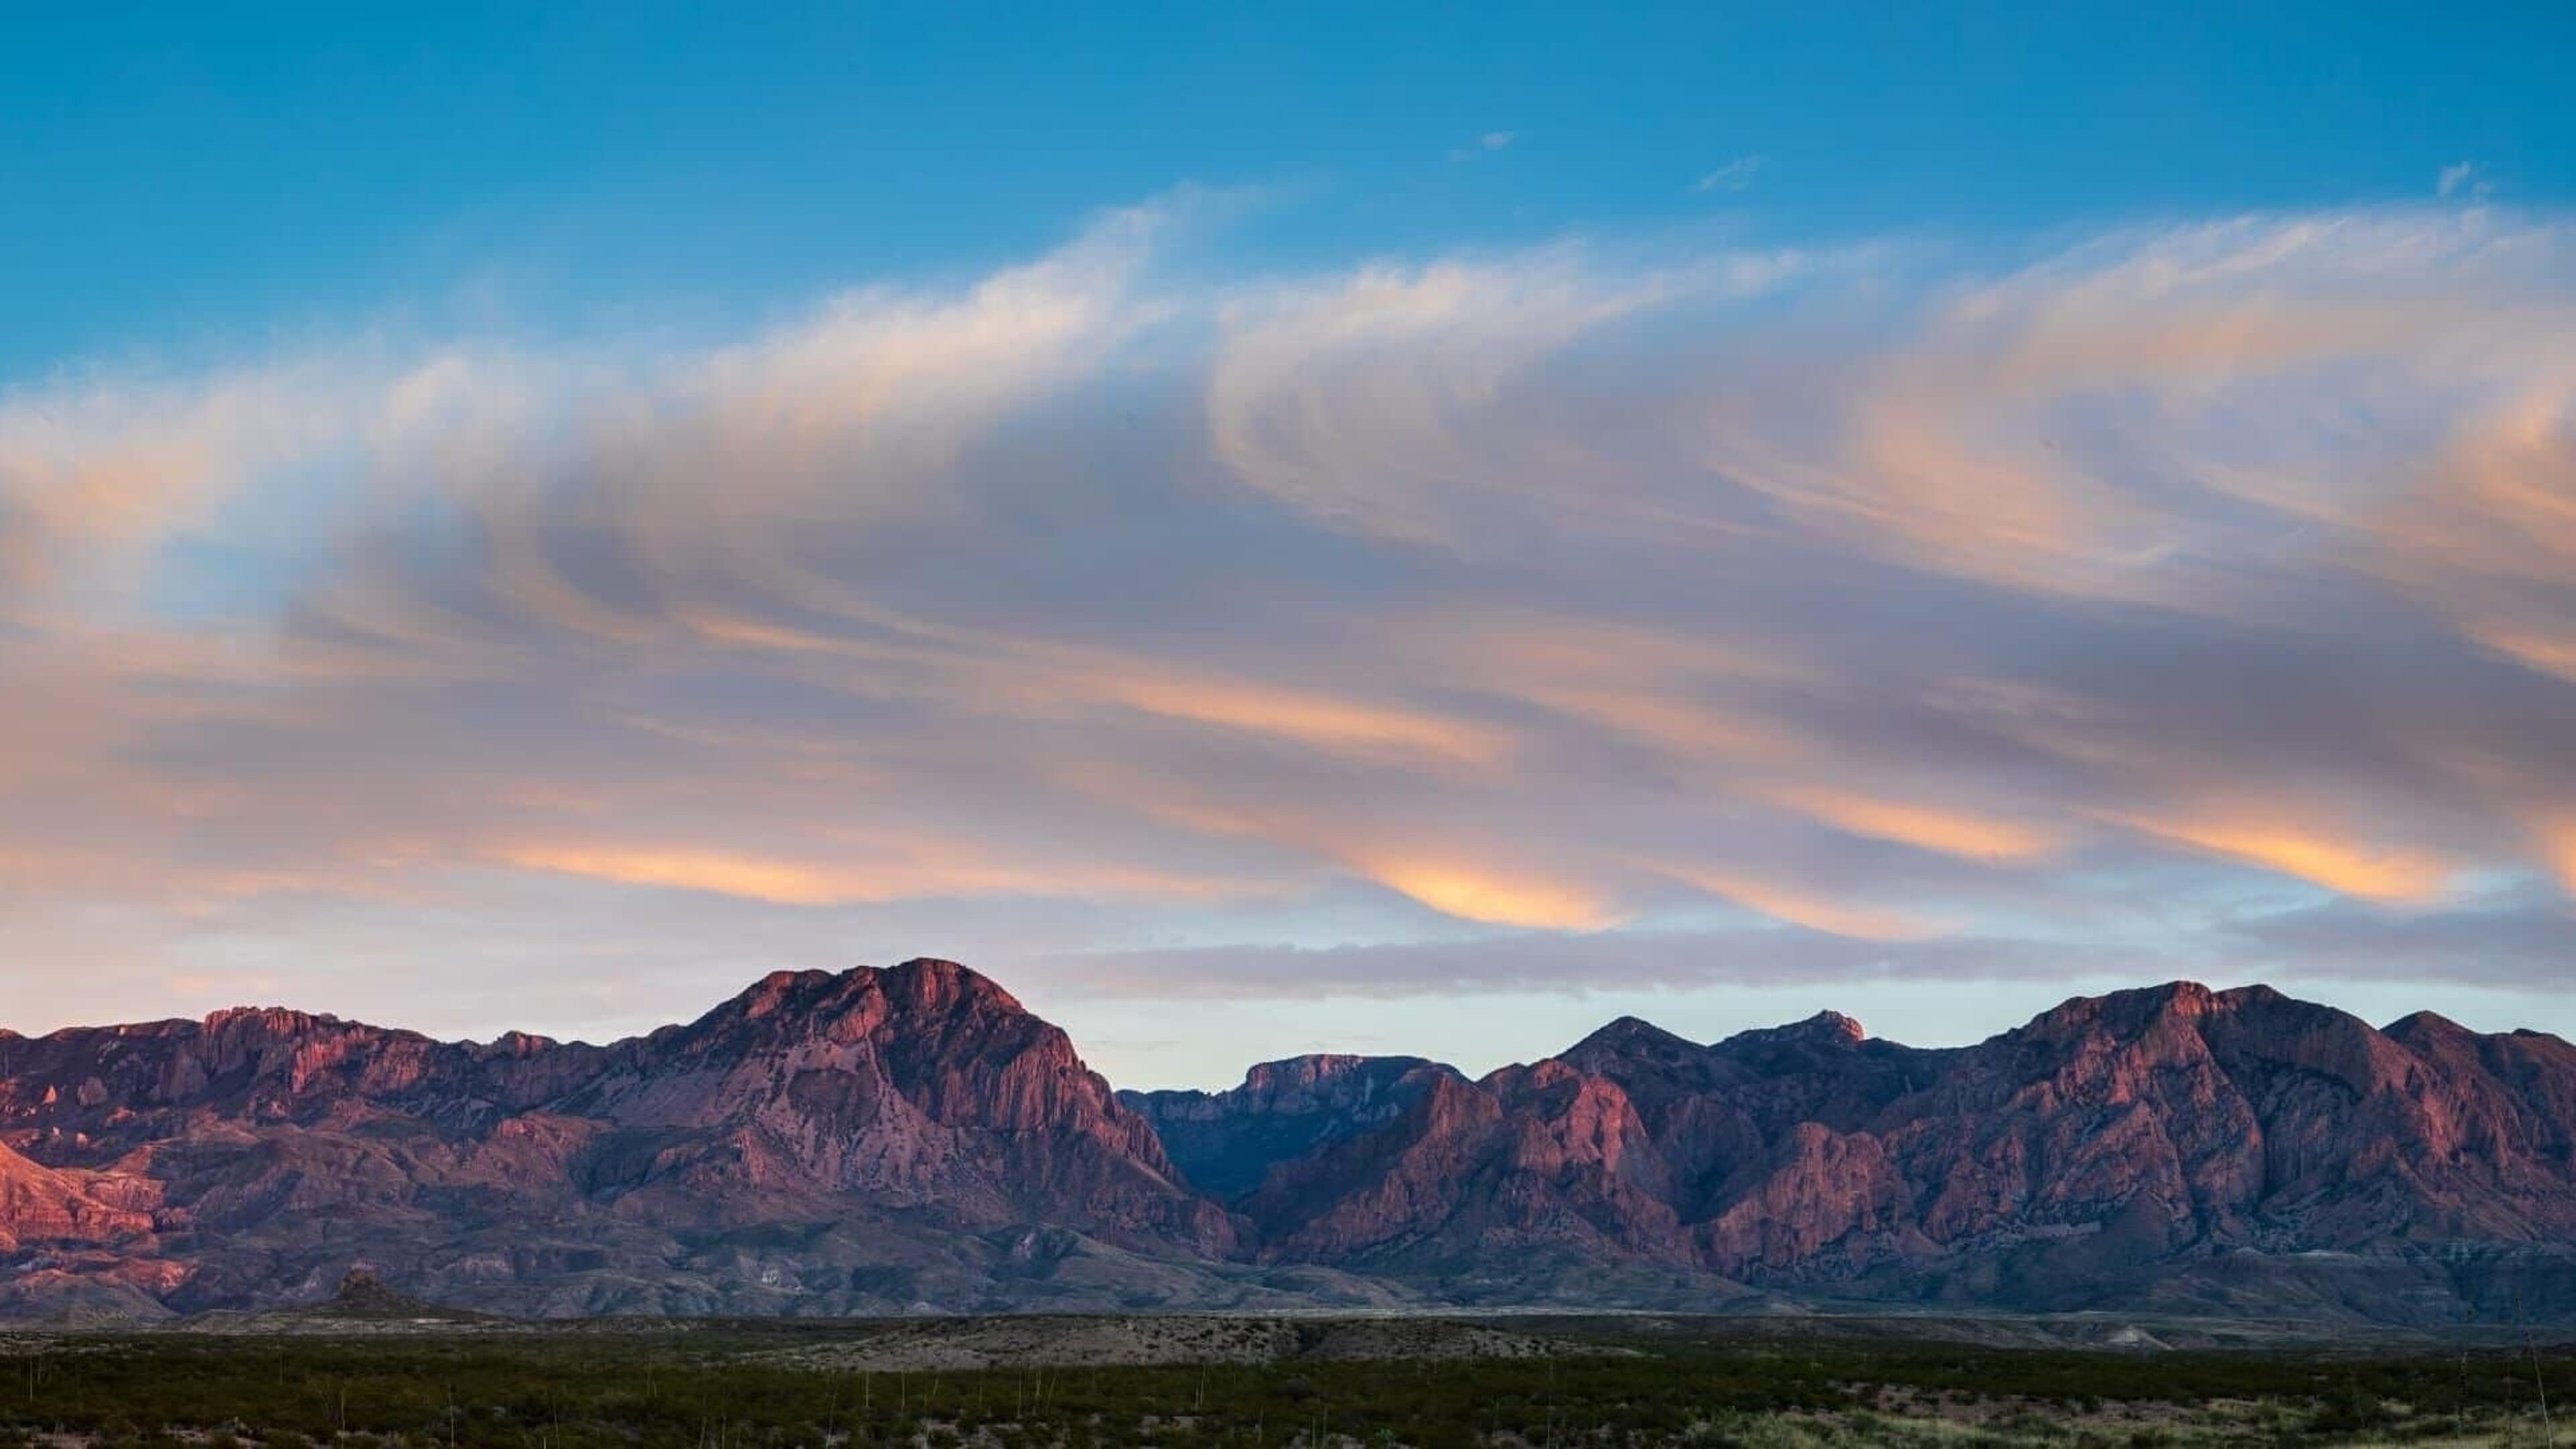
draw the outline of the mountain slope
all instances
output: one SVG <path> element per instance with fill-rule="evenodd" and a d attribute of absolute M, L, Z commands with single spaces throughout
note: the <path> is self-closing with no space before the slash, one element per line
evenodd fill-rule
<path fill-rule="evenodd" d="M 920 960 L 887 969 L 773 974 L 693 1022 L 601 1047 L 520 1035 L 469 1045 L 276 1009 L 0 1040 L 0 1311 L 162 1312 L 321 1299 L 356 1266 L 423 1300 L 518 1312 L 862 1312 L 1459 1301 L 1726 1303 L 1749 1292 L 2053 1309 L 2108 1307 L 2452 1323 L 2465 1312 L 2576 1315 L 2576 1049 L 2541 1034 L 2482 1035 L 2427 1014 L 2385 1028 L 2259 987 L 2217 993 L 2186 983 L 2071 1000 L 1977 1046 L 1929 1051 L 1878 1040 L 1836 1013 L 1700 1045 L 1631 1018 L 1610 1023 L 1555 1057 L 1473 1078 L 1423 1058 L 1308 1057 L 1257 1066 L 1230 1092 L 1112 1093 L 1062 1034 L 989 980 L 950 962 Z"/>
<path fill-rule="evenodd" d="M 2576 1280 L 2560 1247 L 2576 1239 L 2575 1047 L 2536 1033 L 2484 1038 L 2433 1017 L 2413 1017 L 2383 1033 L 2346 1014 L 2257 987 L 2222 993 L 2183 983 L 2072 1001 L 1970 1049 L 1924 1050 L 1874 1040 L 1839 1014 L 1699 1045 L 1630 1018 L 1610 1024 L 1550 1061 L 1470 1082 L 1452 1076 L 1406 1111 L 1298 1128 L 1322 1144 L 1223 1194 L 1262 1229 L 1263 1251 L 1277 1257 L 1423 1270 L 1559 1246 L 1605 1262 L 1677 1265 L 1783 1291 L 2062 1308 L 2162 1301 L 2197 1310 L 2256 1311 L 2325 1294 L 2337 1312 L 2434 1320 L 2521 1290 L 2526 1307 L 2576 1313 Z M 1156 1094 L 1141 1104 L 1165 1128 L 1215 1115 L 1246 1141 L 1272 1131 L 1270 1101 L 1247 1087 L 1225 1094 Z M 1197 1173 L 1195 1137 L 1176 1137 L 1182 1171 Z M 2312 1283 L 2330 1258 L 2342 1278 L 2325 1290 Z M 1346 1061 L 1348 1077 L 1393 1069 Z"/>
<path fill-rule="evenodd" d="M 1080 1062 L 1066 1038 L 989 981 L 953 963 L 917 960 L 891 969 L 772 975 L 695 1022 L 603 1048 L 517 1035 L 474 1046 L 284 1011 L 225 1011 L 203 1021 L 70 1031 L 13 1043 L 0 1091 L 0 1144 L 33 1171 L 0 1178 L 6 1240 L 102 1246 L 138 1237 L 190 1266 L 169 1302 L 180 1308 L 295 1297 L 340 1278 L 354 1253 L 455 1298 L 525 1310 L 907 1305 L 915 1278 L 1024 1279 L 1070 1252 L 1138 1253 L 1181 1260 L 1222 1259 L 1235 1250 L 1235 1222 L 1180 1185 L 1153 1132 Z M 108 1216 L 92 1200 L 149 1207 Z"/>

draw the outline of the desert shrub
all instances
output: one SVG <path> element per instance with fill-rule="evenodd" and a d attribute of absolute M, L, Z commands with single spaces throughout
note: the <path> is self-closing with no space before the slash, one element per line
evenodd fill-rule
<path fill-rule="evenodd" d="M 1970 1399 L 2105 1410 L 2132 1403 L 2260 1405 L 2228 1411 L 2232 1430 L 2273 1442 L 2311 1444 L 2533 1418 L 2530 1360 L 2501 1355 L 2335 1359 L 2248 1352 L 2145 1355 L 1984 1349 L 1921 1342 L 1729 1339 L 1709 1330 L 1601 1339 L 1633 1355 L 1573 1355 L 1542 1361 L 1301 1362 L 895 1374 L 817 1371 L 804 1351 L 850 1330 L 826 1325 L 698 1325 L 682 1328 L 351 1340 L 160 1335 L 64 1340 L 48 1351 L 36 1382 L 0 1377 L 0 1449 L 29 1449 L 36 1432 L 131 1449 L 224 1449 L 218 1435 L 281 1449 L 836 1449 L 869 1449 L 924 1440 L 1020 1447 L 1133 1442 L 1284 1445 L 1324 1424 L 1352 1441 L 1461 1449 L 1507 1436 L 1591 1445 L 1673 1443 L 1776 1445 L 1875 1435 L 1883 1442 L 1929 1441 L 1920 1423 L 1849 1417 L 1865 1408 Z M 1997 1444 L 2074 1441 L 2059 1408 L 2041 1408 L 1984 1439 Z M 2162 1429 L 2098 1424 L 2080 1432 L 2104 1448 L 2176 1442 Z M 2544 1367 L 2555 1381 L 2576 1368 L 2564 1354 Z M 1964 1445 L 1978 1437 L 1949 1430 L 1941 1442 Z"/>

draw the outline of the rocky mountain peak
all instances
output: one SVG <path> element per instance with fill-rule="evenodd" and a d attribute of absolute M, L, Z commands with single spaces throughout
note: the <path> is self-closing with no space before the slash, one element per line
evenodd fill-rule
<path fill-rule="evenodd" d="M 766 975 L 739 994 L 731 1004 L 746 1019 L 757 1019 L 810 1004 L 837 983 L 847 980 L 852 973 L 835 974 L 819 970 L 791 971 L 780 970 Z"/>
<path fill-rule="evenodd" d="M 1671 1059 L 1693 1055 L 1706 1050 L 1702 1046 L 1641 1018 L 1626 1014 L 1597 1029 L 1562 1054 L 1568 1060 L 1584 1064 L 1597 1058 L 1616 1057 Z"/>
<path fill-rule="evenodd" d="M 980 1003 L 1002 1011 L 1019 1012 L 1026 1010 L 1013 995 L 989 978 L 957 962 L 934 958 L 914 958 L 877 973 L 889 996 L 924 1009 L 941 1009 L 963 1003 Z"/>
<path fill-rule="evenodd" d="M 1414 1057 L 1381 1057 L 1352 1054 L 1316 1053 L 1257 1064 L 1247 1070 L 1241 1086 L 1231 1090 L 1246 1097 L 1281 1104 L 1305 1098 L 1323 1099 L 1367 1095 L 1417 1069 L 1435 1066 L 1426 1059 Z"/>
<path fill-rule="evenodd" d="M 2229 1004 L 2221 995 L 2199 982 L 2180 980 L 2149 986 L 2125 989 L 2094 996 L 2074 996 L 2041 1013 L 2012 1034 L 2048 1039 L 2102 1032 L 2116 1038 L 2131 1038 L 2162 1022 L 2191 1022 L 2225 1012 Z"/>
<path fill-rule="evenodd" d="M 483 1050 L 486 1055 L 499 1057 L 526 1058 L 539 1057 L 563 1044 L 550 1037 L 512 1030 L 504 1032 L 485 1045 Z"/>
<path fill-rule="evenodd" d="M 1857 1043 L 1867 1039 L 1867 1032 L 1861 1022 L 1838 1011 L 1824 1010 L 1788 1028 L 1807 1037 Z"/>
<path fill-rule="evenodd" d="M 1311 1053 L 1255 1064 L 1246 1070 L 1243 1086 L 1267 1090 L 1308 1087 L 1362 1068 L 1372 1059 L 1362 1055 L 1339 1053 Z"/>
<path fill-rule="evenodd" d="M 1734 1034 L 1717 1044 L 1717 1050 L 1737 1055 L 1750 1048 L 1808 1048 L 1833 1050 L 1855 1046 L 1867 1040 L 1866 1030 L 1858 1020 L 1837 1011 L 1822 1010 L 1809 1017 L 1780 1026 L 1751 1029 Z"/>
<path fill-rule="evenodd" d="M 654 1039 L 694 1044 L 697 1050 L 761 1051 L 788 1040 L 828 1038 L 853 1041 L 878 1032 L 897 1019 L 920 1026 L 951 1025 L 973 1019 L 998 1022 L 1035 1021 L 1019 1001 L 988 978 L 952 961 L 921 958 L 884 968 L 863 966 L 837 971 L 773 971 L 685 1027 L 664 1028 Z"/>
<path fill-rule="evenodd" d="M 200 1027 L 210 1035 L 238 1029 L 248 1029 L 278 1034 L 288 1034 L 342 1025 L 340 1018 L 326 1013 L 309 1013 L 281 1007 L 238 1005 L 212 1011 L 201 1020 Z"/>
<path fill-rule="evenodd" d="M 2390 1023 L 2381 1030 L 2389 1037 L 2402 1042 L 2455 1041 L 2473 1038 L 2476 1034 L 2456 1021 L 2431 1011 L 2418 1011 Z"/>

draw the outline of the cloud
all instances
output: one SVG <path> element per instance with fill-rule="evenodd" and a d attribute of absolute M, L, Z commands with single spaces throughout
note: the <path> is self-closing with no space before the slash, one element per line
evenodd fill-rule
<path fill-rule="evenodd" d="M 914 897 L 1077 891 L 1088 896 L 1141 895 L 1169 900 L 1217 890 L 1214 882 L 1122 868 L 1110 863 L 1046 861 L 1018 865 L 972 847 L 911 835 L 823 860 L 790 859 L 692 848 L 658 849 L 625 841 L 594 847 L 577 843 L 506 846 L 495 853 L 496 860 L 512 866 L 620 884 L 734 897 L 767 904 L 814 907 L 883 902 Z"/>
<path fill-rule="evenodd" d="M 1354 855 L 1354 865 L 1368 878 L 1441 913 L 1465 921 L 1533 929 L 1592 930 L 1618 923 L 1619 911 L 1604 893 L 1541 871 L 1519 870 L 1466 858 L 1447 858 L 1365 849 Z"/>
<path fill-rule="evenodd" d="M 1735 158 L 1696 179 L 1690 188 L 1694 193 L 1737 192 L 1748 190 L 1768 161 L 1767 155 L 1747 154 Z"/>
<path fill-rule="evenodd" d="M 2467 160 L 2443 166 L 2436 177 L 2436 196 L 2446 200 L 2463 197 L 2483 202 L 2492 194 L 2492 185 L 2481 173 L 2481 169 Z"/>
<path fill-rule="evenodd" d="M 1486 991 L 1584 996 L 1611 992 L 1848 983 L 1928 977 L 2063 981 L 2076 969 L 2150 974 L 2174 969 L 2171 960 L 2112 948 L 2078 953 L 2058 943 L 1989 939 L 1880 944 L 1790 927 L 1721 931 L 1574 934 L 1540 931 L 1493 937 L 1334 946 L 1240 945 L 1095 952 L 1047 958 L 1032 965 L 1064 981 L 1067 995 L 1144 999 L 1296 1000 L 1333 997 L 1390 1000 Z"/>
<path fill-rule="evenodd" d="M 2174 975 L 2252 954 L 2308 974 L 2402 969 L 2349 943 L 2375 924 L 2541 990 L 2535 946 L 2576 886 L 2576 238 L 2555 215 L 2427 206 L 2123 228 L 2006 261 L 1911 245 L 1732 250 L 1628 237 L 1243 277 L 1174 261 L 1199 213 L 1189 197 L 1106 213 L 1045 255 L 943 285 L 861 284 L 731 333 L 561 339 L 367 330 L 194 375 L 70 368 L 0 400 L 0 937 L 18 969 L 12 1012 L 129 1015 L 137 983 L 306 980 L 434 965 L 438 940 L 495 931 L 493 979 L 559 968 L 564 1013 L 630 1021 L 608 941 L 675 981 L 689 944 L 764 970 L 825 939 L 1086 963 L 1139 994 L 1520 989 L 1557 966 L 1649 986 L 1814 971 L 1970 980 L 2064 963 Z"/>
<path fill-rule="evenodd" d="M 1935 934 L 1930 928 L 1901 916 L 1851 904 L 1851 893 L 1798 888 L 1739 869 L 1716 868 L 1687 864 L 1665 866 L 1667 873 L 1699 890 L 1785 924 L 1828 935 L 1866 941 L 1900 940 Z"/>
<path fill-rule="evenodd" d="M 1207 422 L 1220 460 L 1246 483 L 1331 524 L 1420 543 L 1524 537 L 1578 511 L 1603 525 L 1670 526 L 1648 491 L 1672 484 L 1655 459 L 1606 457 L 1592 436 L 1566 436 L 1594 419 L 1566 415 L 1607 401 L 1568 392 L 1558 371 L 1591 345 L 1614 346 L 1620 325 L 1728 309 L 1777 290 L 1818 264 L 1796 253 L 1725 255 L 1668 267 L 1619 269 L 1570 246 L 1496 262 L 1375 267 L 1313 287 L 1295 287 L 1229 308 L 1206 388 Z M 1567 467 L 1595 469 L 1570 486 Z"/>
<path fill-rule="evenodd" d="M 1510 749 L 1510 735 L 1492 726 L 1404 708 L 1385 708 L 1358 701 L 1302 693 L 1259 683 L 1166 677 L 1107 682 L 1109 696 L 1142 711 L 1173 719 L 1273 736 L 1324 750 L 1373 753 L 1392 752 L 1485 767 L 1500 764 Z"/>
<path fill-rule="evenodd" d="M 1463 161 L 1482 154 L 1497 152 L 1507 149 L 1523 138 L 1524 133 L 1512 130 L 1492 130 L 1480 134 L 1471 145 L 1455 149 L 1450 154 L 1451 161 Z"/>
<path fill-rule="evenodd" d="M 2564 900 L 2515 891 L 2502 899 L 2468 907 L 2427 912 L 2395 911 L 2354 902 L 2336 902 L 2244 919 L 2233 926 L 2236 954 L 2248 967 L 2311 980 L 2442 981 L 2482 987 L 2561 992 L 2576 990 L 2567 970 L 2566 943 L 2576 918 Z"/>
<path fill-rule="evenodd" d="M 2276 871 L 2358 899 L 2383 902 L 2421 902 L 2439 896 L 2456 868 L 2439 857 L 2423 851 L 2384 848 L 2339 837 L 2302 824 L 2294 814 L 2289 820 L 2183 819 L 2134 818 L 2130 822 L 2149 835 Z M 2325 812 L 2310 812 L 2305 818 L 2318 820 Z"/>
<path fill-rule="evenodd" d="M 2020 821 L 1994 818 L 1921 803 L 1877 798 L 1827 786 L 1786 786 L 1775 793 L 1782 804 L 1853 834 L 1974 859 L 2017 860 L 2048 855 L 2059 846 L 2061 834 Z"/>

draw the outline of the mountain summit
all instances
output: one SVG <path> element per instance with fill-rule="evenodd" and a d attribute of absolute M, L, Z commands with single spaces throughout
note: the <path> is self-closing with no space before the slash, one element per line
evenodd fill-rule
<path fill-rule="evenodd" d="M 536 1312 L 899 1309 L 958 1272 L 977 1292 L 1028 1226 L 1045 1224 L 1116 1252 L 1221 1260 L 1238 1250 L 1232 1217 L 1180 1184 L 1157 1136 L 1081 1062 L 1067 1038 L 987 979 L 950 961 L 914 960 L 893 968 L 770 975 L 693 1022 L 600 1048 L 521 1035 L 475 1046 L 285 1011 L 226 1011 L 200 1021 L 66 1031 L 14 1044 L 0 1089 L 0 1249 L 17 1248 L 0 1299 L 37 1300 L 80 1278 L 139 1312 L 313 1297 L 357 1260 L 419 1297 Z"/>
<path fill-rule="evenodd" d="M 418 1300 L 523 1313 L 872 1312 L 1429 1301 L 1718 1305 L 1754 1292 L 2041 1309 L 2108 1307 L 2449 1323 L 2466 1311 L 2576 1315 L 2576 1047 L 2537 1033 L 2482 1035 L 2424 1013 L 2385 1028 L 2260 987 L 2218 992 L 2187 983 L 2071 1000 L 1977 1046 L 1929 1051 L 1872 1037 L 1835 1012 L 1702 1045 L 1628 1017 L 1551 1058 L 1474 1078 L 1419 1057 L 1310 1056 L 1256 1066 L 1230 1091 L 1114 1094 L 1063 1035 L 993 982 L 951 961 L 915 960 L 892 968 L 772 974 L 694 1021 L 602 1047 L 516 1034 L 477 1046 L 277 1009 L 11 1039 L 0 1081 L 0 1311 L 166 1313 L 324 1300 L 356 1265 Z"/>

